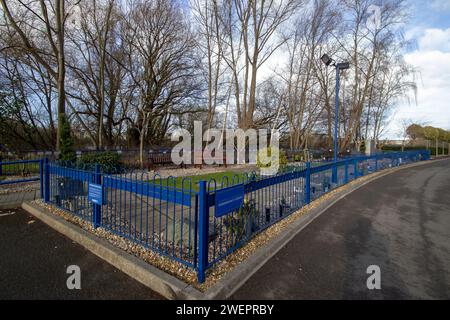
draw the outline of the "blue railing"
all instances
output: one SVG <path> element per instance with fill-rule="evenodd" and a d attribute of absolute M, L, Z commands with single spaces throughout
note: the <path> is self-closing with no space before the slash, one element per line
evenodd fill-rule
<path fill-rule="evenodd" d="M 214 179 L 196 182 L 189 178 L 177 178 L 171 177 L 164 179 L 158 175 L 150 176 L 145 173 L 123 173 L 117 174 L 103 173 L 98 165 L 95 171 L 64 167 L 56 164 L 45 162 L 44 200 L 93 224 L 94 228 L 100 227 L 189 267 L 197 270 L 199 282 L 203 282 L 207 270 L 243 245 L 256 235 L 330 191 L 368 174 L 385 169 L 417 161 L 429 160 L 431 154 L 427 151 L 410 152 L 381 154 L 370 157 L 359 157 L 318 165 L 304 164 L 274 176 L 266 177 L 251 173 L 236 175 L 232 178 L 225 176 L 219 181 Z M 89 190 L 93 185 L 99 186 L 102 194 L 99 199 L 93 200 Z M 220 209 L 236 200 L 236 194 L 241 201 L 228 212 Z"/>
<path fill-rule="evenodd" d="M 43 167 L 43 159 L 39 160 L 21 160 L 2 162 L 0 160 L 0 185 L 8 185 L 13 184 L 30 182 L 39 181 L 42 173 Z"/>

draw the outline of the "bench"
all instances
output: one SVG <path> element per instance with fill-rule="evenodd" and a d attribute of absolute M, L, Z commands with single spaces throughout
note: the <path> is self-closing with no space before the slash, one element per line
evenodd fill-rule
<path fill-rule="evenodd" d="M 171 157 L 171 153 L 165 153 L 163 154 L 159 153 L 157 154 L 150 154 L 148 157 L 148 162 L 149 168 L 152 168 L 158 165 L 173 165 L 173 162 Z M 195 167 L 202 169 L 206 158 L 203 157 L 201 160 L 201 164 L 194 164 Z M 224 165 L 226 169 L 227 167 L 226 155 L 224 154 L 222 159 L 223 161 L 223 165 Z M 181 168 L 185 168 L 186 164 L 182 163 L 180 166 Z"/>
<path fill-rule="evenodd" d="M 166 154 L 150 154 L 148 158 L 148 163 L 150 168 L 151 168 L 158 165 L 168 165 L 173 164 L 172 158 L 170 153 Z"/>

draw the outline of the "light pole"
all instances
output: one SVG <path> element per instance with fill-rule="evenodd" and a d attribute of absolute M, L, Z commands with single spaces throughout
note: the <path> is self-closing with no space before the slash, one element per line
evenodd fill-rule
<path fill-rule="evenodd" d="M 340 81 L 340 70 L 346 70 L 350 68 L 350 64 L 348 62 L 338 63 L 331 58 L 326 54 L 321 57 L 322 62 L 327 66 L 334 66 L 336 70 L 336 80 L 335 109 L 335 120 L 334 143 L 334 161 L 335 165 L 333 169 L 333 173 L 332 177 L 333 183 L 337 183 L 337 170 L 338 148 L 339 148 L 338 144 L 338 140 L 339 112 L 339 103 Z"/>

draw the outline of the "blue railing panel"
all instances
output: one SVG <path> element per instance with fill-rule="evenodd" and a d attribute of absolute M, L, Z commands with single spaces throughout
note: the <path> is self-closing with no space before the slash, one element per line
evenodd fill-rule
<path fill-rule="evenodd" d="M 6 185 L 39 181 L 41 173 L 41 168 L 44 160 L 18 160 L 16 161 L 0 162 L 0 185 Z"/>

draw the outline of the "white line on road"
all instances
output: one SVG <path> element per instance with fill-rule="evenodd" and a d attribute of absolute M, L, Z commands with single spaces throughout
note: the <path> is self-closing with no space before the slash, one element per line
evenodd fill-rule
<path fill-rule="evenodd" d="M 13 215 L 17 212 L 10 212 L 6 213 L 0 214 L 0 217 L 9 216 Z"/>

